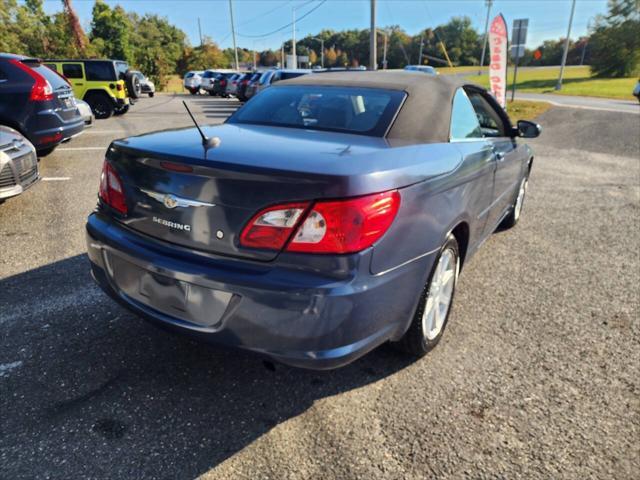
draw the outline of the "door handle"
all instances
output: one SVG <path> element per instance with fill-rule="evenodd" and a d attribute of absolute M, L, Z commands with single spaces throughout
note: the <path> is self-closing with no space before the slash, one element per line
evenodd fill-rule
<path fill-rule="evenodd" d="M 84 84 L 82 83 L 74 83 L 75 86 L 81 86 Z"/>

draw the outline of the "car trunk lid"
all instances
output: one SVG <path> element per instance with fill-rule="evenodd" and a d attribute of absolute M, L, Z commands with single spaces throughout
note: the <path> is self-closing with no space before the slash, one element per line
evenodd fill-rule
<path fill-rule="evenodd" d="M 259 211 L 266 207 L 282 203 L 354 196 L 389 190 L 420 179 L 417 175 L 398 175 L 391 173 L 415 163 L 415 150 L 400 147 L 392 158 L 384 154 L 390 147 L 384 138 L 288 128 L 227 124 L 203 129 L 207 136 L 219 136 L 221 144 L 205 153 L 197 130 L 193 128 L 154 133 L 116 141 L 110 147 L 107 157 L 123 182 L 129 212 L 121 221 L 132 229 L 157 239 L 181 246 L 206 252 L 268 261 L 276 257 L 279 252 L 241 248 L 238 240 L 245 225 Z"/>

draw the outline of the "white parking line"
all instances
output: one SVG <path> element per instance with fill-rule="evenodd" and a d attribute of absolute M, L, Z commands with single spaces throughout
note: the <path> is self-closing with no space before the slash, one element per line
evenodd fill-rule
<path fill-rule="evenodd" d="M 64 148 L 57 148 L 56 151 L 90 151 L 99 150 L 106 151 L 108 147 L 72 147 L 68 148 L 62 147 Z"/>
<path fill-rule="evenodd" d="M 83 132 L 83 135 L 92 134 L 124 134 L 127 133 L 123 130 L 98 130 L 90 129 Z"/>
<path fill-rule="evenodd" d="M 71 179 L 71 177 L 42 177 L 41 180 L 44 181 L 66 181 Z"/>

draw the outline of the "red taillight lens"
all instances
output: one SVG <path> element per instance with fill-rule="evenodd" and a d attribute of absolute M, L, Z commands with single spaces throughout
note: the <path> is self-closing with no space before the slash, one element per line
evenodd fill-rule
<path fill-rule="evenodd" d="M 52 86 L 45 78 L 30 67 L 19 60 L 11 59 L 9 62 L 22 70 L 34 79 L 34 84 L 31 91 L 29 99 L 31 101 L 46 101 L 54 99 Z"/>
<path fill-rule="evenodd" d="M 400 205 L 400 195 L 397 190 L 357 198 L 333 201 L 319 201 L 305 214 L 308 204 L 303 203 L 274 206 L 259 212 L 248 224 L 241 235 L 240 242 L 242 246 L 280 250 L 286 245 L 286 250 L 294 252 L 333 254 L 355 253 L 371 246 L 386 232 L 394 220 Z M 298 228 L 293 236 L 293 228 Z"/>
<path fill-rule="evenodd" d="M 117 91 L 122 91 L 124 90 L 124 86 L 122 84 L 118 83 L 116 86 Z"/>
<path fill-rule="evenodd" d="M 55 134 L 42 136 L 38 140 L 40 145 L 58 142 L 62 139 L 63 136 L 61 132 L 56 132 Z"/>
<path fill-rule="evenodd" d="M 261 211 L 250 220 L 241 235 L 240 240 L 241 245 L 247 247 L 277 250 L 281 250 L 293 233 L 294 229 L 299 222 L 301 216 L 308 207 L 308 203 L 291 203 L 270 207 Z"/>
<path fill-rule="evenodd" d="M 220 85 L 224 87 L 225 85 L 226 87 L 227 81 L 225 80 L 221 80 L 220 83 Z"/>
<path fill-rule="evenodd" d="M 105 160 L 103 167 L 100 184 L 99 193 L 100 198 L 108 205 L 120 213 L 126 215 L 128 210 L 127 208 L 122 181 L 110 164 Z"/>

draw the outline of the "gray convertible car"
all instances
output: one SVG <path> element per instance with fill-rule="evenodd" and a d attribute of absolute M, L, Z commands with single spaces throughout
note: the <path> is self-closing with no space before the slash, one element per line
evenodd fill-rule
<path fill-rule="evenodd" d="M 538 136 L 541 127 L 525 120 L 513 126 L 505 112 L 483 88 L 443 77 L 389 72 L 348 72 L 309 75 L 278 83 L 252 98 L 222 125 L 157 132 L 112 142 L 103 166 L 97 209 L 90 216 L 86 225 L 88 251 L 95 280 L 112 297 L 127 308 L 158 325 L 205 340 L 245 349 L 294 366 L 322 369 L 342 366 L 389 340 L 413 355 L 422 356 L 438 343 L 448 322 L 459 272 L 497 226 L 512 227 L 519 221 L 534 153 L 517 138 Z"/>

